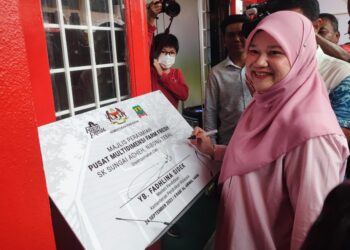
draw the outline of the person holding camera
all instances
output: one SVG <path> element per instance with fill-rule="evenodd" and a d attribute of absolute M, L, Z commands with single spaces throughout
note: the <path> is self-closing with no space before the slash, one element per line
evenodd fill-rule
<path fill-rule="evenodd" d="M 162 2 L 159 0 L 152 0 L 147 6 L 147 16 L 148 28 L 149 46 L 151 48 L 153 37 L 156 30 L 156 20 L 158 19 L 158 15 L 161 13 L 162 9 Z"/>
<path fill-rule="evenodd" d="M 159 13 L 164 9 L 161 2 L 153 0 L 148 6 L 148 24 L 149 30 L 148 30 L 151 47 L 150 48 L 150 55 L 152 67 L 151 68 L 151 77 L 152 91 L 160 90 L 177 110 L 179 102 L 187 100 L 189 93 L 189 89 L 186 83 L 181 69 L 176 68 L 172 68 L 175 62 L 176 57 L 179 50 L 179 44 L 176 36 L 167 32 L 161 33 L 157 35 L 153 38 L 153 33 L 156 29 L 155 25 L 155 21 Z"/>
<path fill-rule="evenodd" d="M 157 34 L 154 38 L 154 32 L 157 30 L 156 25 L 159 13 L 164 12 L 172 18 L 178 15 L 180 11 L 180 6 L 174 1 L 167 1 L 166 3 L 162 0 L 152 0 L 147 6 L 149 46 L 150 48 L 151 70 L 151 77 L 152 91 L 160 90 L 177 110 L 179 101 L 185 101 L 188 97 L 189 93 L 189 89 L 186 83 L 181 69 L 176 68 L 172 68 L 175 62 L 176 57 L 179 50 L 179 43 L 177 37 L 174 35 L 169 33 L 169 30 L 171 23 L 164 33 Z M 176 238 L 180 237 L 180 231 L 175 223 L 167 232 L 168 235 Z"/>
<path fill-rule="evenodd" d="M 242 249 L 257 250 L 288 249 L 295 250 L 300 249 L 309 229 L 321 210 L 325 198 L 329 191 L 343 180 L 346 162 L 349 152 L 346 139 L 338 123 L 329 101 L 328 94 L 318 70 L 315 55 L 317 46 L 314 29 L 310 21 L 301 14 L 290 11 L 279 11 L 264 18 L 250 34 L 246 41 L 246 76 L 255 91 L 252 100 L 243 113 L 228 146 L 213 145 L 203 129 L 195 128 L 192 134 L 197 137 L 192 142 L 201 152 L 211 156 L 215 160 L 222 160 L 219 182 L 222 186 L 217 224 L 215 249 Z"/>

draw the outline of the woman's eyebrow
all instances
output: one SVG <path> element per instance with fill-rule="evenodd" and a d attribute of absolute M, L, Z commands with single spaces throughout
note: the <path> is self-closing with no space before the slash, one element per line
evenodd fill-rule
<path fill-rule="evenodd" d="M 267 47 L 270 49 L 282 49 L 282 47 L 278 45 L 271 45 Z"/>

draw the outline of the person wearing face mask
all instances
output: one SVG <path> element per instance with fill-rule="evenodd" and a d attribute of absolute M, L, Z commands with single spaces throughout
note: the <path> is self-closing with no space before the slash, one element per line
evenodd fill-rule
<path fill-rule="evenodd" d="M 179 48 L 178 40 L 173 34 L 161 33 L 154 37 L 151 49 L 151 58 L 153 66 L 151 69 L 151 77 L 152 89 L 153 91 L 160 90 L 168 99 L 172 103 L 175 108 L 178 108 L 179 101 L 185 101 L 188 97 L 189 93 L 189 89 L 186 83 L 181 69 L 176 68 L 172 68 L 175 62 L 176 56 L 178 52 Z"/>
<path fill-rule="evenodd" d="M 181 69 L 173 68 L 179 48 L 178 40 L 174 34 L 164 33 L 159 34 L 154 37 L 154 33 L 157 31 L 156 22 L 158 16 L 162 11 L 162 1 L 158 0 L 151 0 L 147 6 L 148 41 L 148 44 L 150 48 L 151 79 L 152 91 L 160 90 L 177 110 L 179 101 L 185 101 L 188 97 L 189 93 L 189 89 L 186 83 L 183 75 Z M 175 223 L 167 232 L 168 235 L 176 238 L 180 237 L 181 233 Z M 160 244 L 158 240 L 152 250 L 156 250 L 160 249 Z"/>
<path fill-rule="evenodd" d="M 161 33 L 153 37 L 156 30 L 156 21 L 162 10 L 162 3 L 158 0 L 152 0 L 147 6 L 148 28 L 148 33 L 150 50 L 151 66 L 151 82 L 153 91 L 160 90 L 165 95 L 175 108 L 178 108 L 179 101 L 185 101 L 188 97 L 189 93 L 189 89 L 186 83 L 183 75 L 181 69 L 173 68 L 179 48 L 178 40 L 175 35 L 167 33 Z"/>

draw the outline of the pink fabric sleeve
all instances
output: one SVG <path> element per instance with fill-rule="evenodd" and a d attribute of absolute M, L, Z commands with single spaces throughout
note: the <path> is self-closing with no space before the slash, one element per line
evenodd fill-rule
<path fill-rule="evenodd" d="M 160 77 L 160 81 L 165 88 L 170 91 L 175 98 L 179 100 L 183 101 L 187 100 L 189 93 L 189 89 L 186 83 L 183 75 L 181 70 L 179 69 L 174 69 L 168 74 L 163 73 Z"/>
<path fill-rule="evenodd" d="M 215 145 L 215 150 L 213 159 L 216 161 L 222 161 L 224 157 L 224 155 L 226 151 L 227 146 L 225 145 Z"/>
<path fill-rule="evenodd" d="M 285 161 L 286 184 L 288 188 L 291 203 L 295 213 L 294 222 L 291 240 L 291 249 L 296 250 L 300 248 L 307 234 L 309 229 L 319 214 L 323 205 L 324 200 L 329 191 L 337 185 L 343 180 L 344 176 L 346 161 L 341 161 L 346 158 L 347 150 L 341 145 L 347 145 L 341 141 L 345 139 L 341 136 L 328 135 L 311 139 L 296 148 L 287 154 Z"/>

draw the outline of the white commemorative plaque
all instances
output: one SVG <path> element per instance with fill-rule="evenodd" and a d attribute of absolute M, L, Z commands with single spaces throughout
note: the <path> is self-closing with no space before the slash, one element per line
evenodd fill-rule
<path fill-rule="evenodd" d="M 187 138 L 193 130 L 184 119 L 163 95 L 158 91 L 111 105 L 40 127 L 39 134 L 45 174 L 49 194 L 85 249 L 100 249 L 137 250 L 144 249 L 156 239 L 206 186 L 218 171 L 217 166 L 207 157 L 197 152 L 189 143 Z"/>

